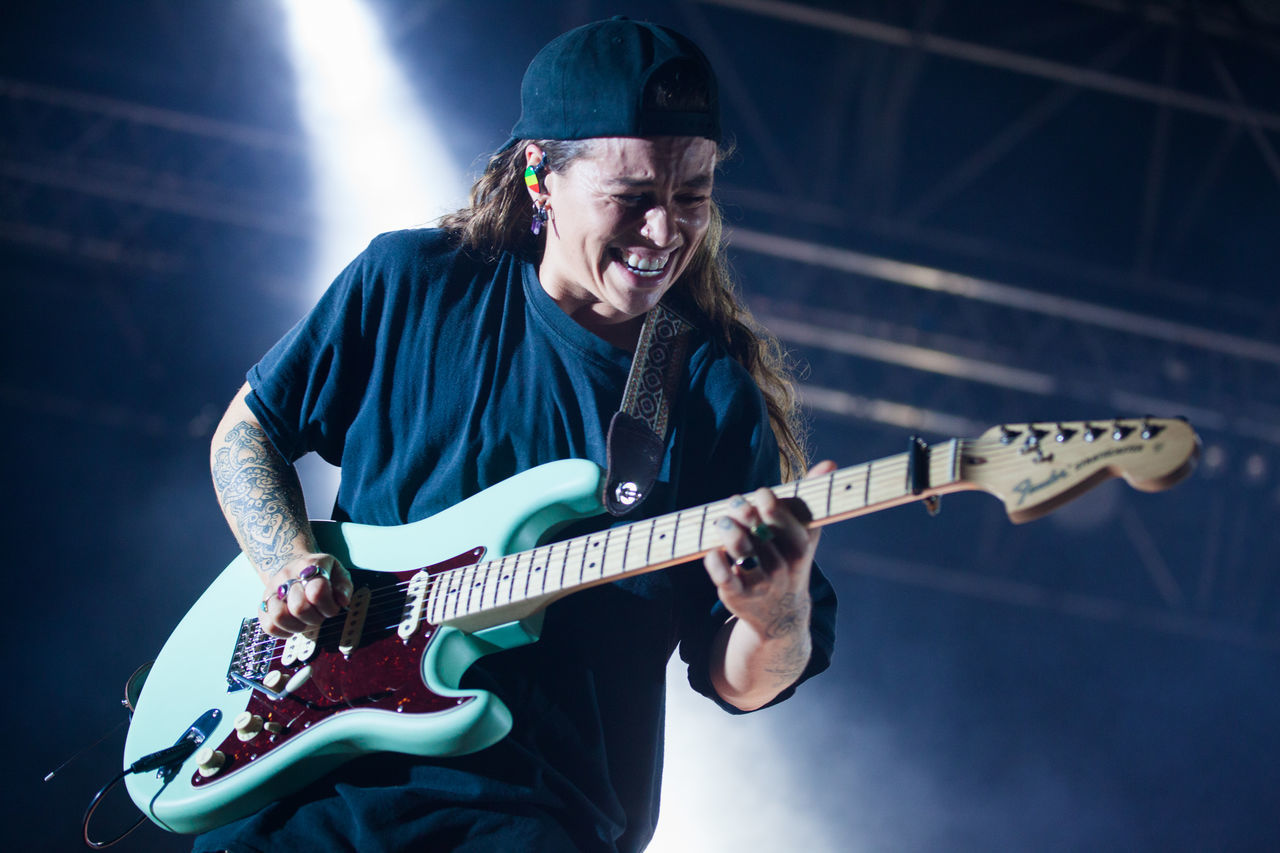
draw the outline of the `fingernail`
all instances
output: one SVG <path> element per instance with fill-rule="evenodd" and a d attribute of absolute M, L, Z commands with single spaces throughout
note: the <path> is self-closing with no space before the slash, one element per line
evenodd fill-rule
<path fill-rule="evenodd" d="M 736 508 L 740 507 L 746 503 L 746 500 L 741 496 L 736 496 L 731 499 L 730 504 L 731 507 Z"/>
<path fill-rule="evenodd" d="M 732 529 L 733 525 L 732 521 L 726 517 L 721 517 L 716 522 L 717 527 L 727 530 Z"/>

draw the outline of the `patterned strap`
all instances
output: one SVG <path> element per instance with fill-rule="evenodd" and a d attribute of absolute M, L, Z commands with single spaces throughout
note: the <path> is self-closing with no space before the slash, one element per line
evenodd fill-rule
<path fill-rule="evenodd" d="M 612 515 L 621 516 L 637 509 L 647 496 L 657 478 L 664 454 L 670 411 L 677 394 L 693 326 L 665 303 L 660 302 L 648 314 L 639 339 L 620 409 L 611 420 L 607 441 L 608 467 L 602 501 Z"/>

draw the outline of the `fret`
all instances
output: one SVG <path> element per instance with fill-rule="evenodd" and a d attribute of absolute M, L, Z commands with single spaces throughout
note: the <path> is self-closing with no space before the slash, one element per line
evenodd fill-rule
<path fill-rule="evenodd" d="M 437 597 L 441 599 L 440 604 L 438 621 L 448 618 L 451 613 L 456 614 L 458 603 L 461 597 L 462 585 L 462 578 L 465 572 L 465 568 L 457 568 L 446 571 L 436 587 Z"/>
<path fill-rule="evenodd" d="M 701 512 L 697 526 L 697 547 L 689 553 L 701 551 L 706 528 L 706 518 L 711 505 L 705 505 L 701 508 Z"/>
<path fill-rule="evenodd" d="M 588 543 L 586 537 L 580 537 L 570 541 L 570 546 L 566 556 L 566 564 L 562 581 L 561 588 L 570 588 L 584 581 Z"/>
<path fill-rule="evenodd" d="M 480 588 L 481 595 L 480 610 L 484 610 L 497 605 L 497 590 L 502 571 L 502 562 L 507 558 L 499 558 L 483 565 L 483 571 L 479 573 L 482 584 Z"/>
<path fill-rule="evenodd" d="M 673 534 L 673 556 L 679 557 L 698 552 L 700 548 L 703 519 L 705 515 L 705 507 L 699 507 L 677 513 L 677 522 Z"/>
<path fill-rule="evenodd" d="M 555 591 L 567 586 L 564 579 L 569 549 L 568 543 L 557 543 L 549 549 L 541 592 Z"/>
<path fill-rule="evenodd" d="M 538 548 L 528 553 L 528 558 L 524 567 L 523 580 L 521 587 L 520 600 L 531 598 L 530 587 L 532 582 L 541 579 L 543 573 L 534 571 L 544 562 L 544 549 Z"/>
<path fill-rule="evenodd" d="M 494 601 L 495 605 L 507 604 L 511 602 L 515 576 L 521 555 L 517 554 L 502 558 L 499 562 L 494 583 Z"/>
<path fill-rule="evenodd" d="M 676 542 L 679 526 L 679 512 L 657 518 L 650 539 L 650 562 L 665 562 L 673 558 L 676 553 Z"/>
<path fill-rule="evenodd" d="M 440 624 L 440 606 L 447 596 L 446 586 L 450 579 L 451 571 L 444 571 L 434 578 L 428 589 L 428 596 L 426 610 L 427 620 L 433 624 Z"/>
<path fill-rule="evenodd" d="M 628 533 L 623 560 L 623 571 L 629 571 L 645 567 L 650 564 L 649 555 L 649 545 L 654 527 L 654 520 L 648 519 L 628 526 Z"/>
<path fill-rule="evenodd" d="M 604 544 L 602 548 L 600 577 L 606 577 L 621 574 L 624 570 L 631 526 L 606 531 L 604 538 Z"/>
<path fill-rule="evenodd" d="M 832 482 L 828 502 L 830 508 L 827 516 L 848 512 L 866 506 L 865 497 L 867 493 L 869 474 L 869 466 L 859 466 L 835 472 L 831 475 Z"/>
<path fill-rule="evenodd" d="M 644 566 L 653 562 L 651 556 L 652 546 L 657 525 L 657 519 L 649 520 L 647 531 L 644 537 L 644 555 L 641 562 Z"/>
<path fill-rule="evenodd" d="M 586 539 L 582 570 L 580 579 L 584 581 L 597 579 L 603 576 L 604 568 L 605 548 L 608 538 L 606 533 L 590 534 Z"/>
<path fill-rule="evenodd" d="M 464 567 L 450 571 L 452 577 L 448 589 L 448 595 L 445 605 L 446 618 L 457 615 L 460 611 L 467 588 L 465 584 L 466 580 L 466 573 L 469 567 Z"/>
<path fill-rule="evenodd" d="M 478 565 L 473 565 L 466 568 L 458 580 L 459 590 L 453 610 L 453 617 L 471 613 L 476 609 L 473 605 L 475 594 L 475 581 Z"/>

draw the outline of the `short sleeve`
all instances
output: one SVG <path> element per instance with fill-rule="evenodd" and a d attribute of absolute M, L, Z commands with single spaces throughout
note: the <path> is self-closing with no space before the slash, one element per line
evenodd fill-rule
<path fill-rule="evenodd" d="M 313 309 L 250 369 L 247 376 L 251 391 L 245 400 L 278 451 L 289 463 L 314 450 L 333 465 L 341 464 L 346 433 L 359 407 L 361 392 L 368 384 L 381 308 L 378 297 L 382 287 L 372 262 L 376 241 L 340 274 Z"/>

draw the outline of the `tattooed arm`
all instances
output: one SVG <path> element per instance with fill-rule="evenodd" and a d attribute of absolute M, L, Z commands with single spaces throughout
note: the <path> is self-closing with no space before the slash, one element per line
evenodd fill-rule
<path fill-rule="evenodd" d="M 709 553 L 703 561 L 723 603 L 732 615 L 717 635 L 711 651 L 711 681 L 722 698 L 742 710 L 754 710 L 767 704 L 802 675 L 812 654 L 809 581 L 814 554 L 818 541 L 818 529 L 807 529 L 807 512 L 800 506 L 781 503 L 769 489 L 760 489 L 748 500 L 736 498 L 728 515 L 716 522 L 724 548 Z M 810 476 L 835 470 L 834 463 L 824 462 L 810 470 Z"/>
<path fill-rule="evenodd" d="M 244 385 L 234 399 L 215 432 L 211 448 L 211 470 L 220 505 L 236 539 L 263 582 L 268 609 L 259 616 L 265 629 L 276 636 L 288 636 L 335 615 L 348 603 L 352 587 L 348 572 L 334 556 L 319 552 L 306 513 L 300 485 L 294 468 L 276 451 L 244 400 L 250 386 Z M 315 574 L 306 567 L 315 565 L 323 574 L 295 584 L 288 581 Z M 281 584 L 288 584 L 286 598 L 282 600 L 274 593 Z"/>

